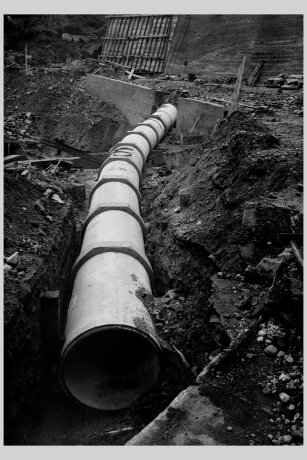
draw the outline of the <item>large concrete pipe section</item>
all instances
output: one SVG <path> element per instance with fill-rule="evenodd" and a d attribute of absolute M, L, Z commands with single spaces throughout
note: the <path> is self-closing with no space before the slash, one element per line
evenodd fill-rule
<path fill-rule="evenodd" d="M 142 170 L 147 157 L 151 150 L 161 139 L 175 121 L 177 114 L 176 108 L 170 104 L 164 104 L 149 118 L 127 134 L 122 141 L 112 147 L 109 157 L 100 169 L 97 183 L 91 192 L 89 213 L 83 227 L 83 241 L 81 251 L 72 269 L 73 291 L 68 310 L 65 334 L 65 342 L 60 359 L 60 381 L 65 392 L 78 403 L 91 408 L 106 410 L 114 410 L 127 407 L 142 394 L 150 389 L 159 377 L 161 358 L 161 351 L 155 330 L 149 314 L 143 303 L 142 296 L 142 289 L 151 292 L 152 268 L 146 256 L 144 246 L 145 228 L 140 213 L 140 198 L 139 187 L 142 177 Z"/>

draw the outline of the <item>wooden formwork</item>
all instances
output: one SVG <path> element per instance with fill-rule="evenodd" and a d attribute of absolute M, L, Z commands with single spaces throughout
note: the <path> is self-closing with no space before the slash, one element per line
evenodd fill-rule
<path fill-rule="evenodd" d="M 170 15 L 111 15 L 109 18 L 107 33 L 103 39 L 104 41 L 102 53 L 103 58 L 109 61 L 131 67 L 140 72 L 140 70 L 149 72 L 162 73 L 165 67 L 165 63 L 178 18 L 178 16 Z"/>

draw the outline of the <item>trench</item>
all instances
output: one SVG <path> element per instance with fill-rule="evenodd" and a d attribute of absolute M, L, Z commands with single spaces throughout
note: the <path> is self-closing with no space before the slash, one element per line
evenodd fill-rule
<path fill-rule="evenodd" d="M 91 187 L 86 187 L 86 200 L 83 204 L 69 202 L 59 233 L 50 253 L 44 275 L 33 280 L 33 285 L 23 301 L 25 319 L 9 329 L 6 339 L 7 343 L 20 327 L 20 336 L 24 335 L 25 328 L 31 331 L 28 335 L 35 347 L 27 353 L 27 358 L 21 358 L 23 375 L 18 375 L 16 381 L 8 393 L 8 403 L 5 441 L 5 445 L 123 445 L 156 417 L 184 389 L 195 381 L 195 376 L 176 354 L 163 347 L 163 367 L 159 378 L 153 388 L 139 398 L 129 408 L 112 411 L 98 411 L 87 409 L 76 404 L 65 395 L 59 383 L 59 369 L 58 362 L 61 350 L 68 306 L 72 290 L 70 279 L 71 268 L 80 251 L 82 240 L 81 236 L 82 224 L 88 212 L 88 199 Z M 194 343 L 200 339 L 204 348 L 211 340 L 210 333 L 203 328 L 208 319 L 205 300 L 209 297 L 211 283 L 209 279 L 210 266 L 205 267 L 203 249 L 178 243 L 169 236 L 162 243 L 153 248 L 150 243 L 146 243 L 146 249 L 154 271 L 153 296 L 157 298 L 163 297 L 170 289 L 187 298 L 186 311 L 180 318 L 184 328 L 177 336 L 177 342 L 184 350 L 186 339 L 191 350 Z M 42 304 L 41 293 L 47 289 L 52 292 L 60 291 L 60 342 L 50 352 L 50 344 L 45 345 L 41 318 Z M 144 189 L 141 193 L 141 215 L 145 222 L 147 218 L 146 211 L 151 200 L 150 195 Z M 183 276 L 179 280 L 172 275 L 170 267 L 175 264 Z M 156 324 L 156 330 L 163 344 L 165 339 L 165 328 L 161 330 L 161 325 Z M 152 170 L 152 153 L 144 172 L 145 176 L 143 184 L 146 185 L 146 172 Z M 16 342 L 8 350 L 16 353 L 16 348 L 24 348 L 22 341 Z M 158 238 L 162 237 L 166 227 L 157 224 Z M 192 364 L 196 356 L 196 350 L 188 358 Z M 28 305 L 38 305 L 30 315 Z M 6 376 L 8 386 L 13 376 L 8 372 Z M 144 298 L 145 307 L 153 300 Z M 91 175 L 98 170 L 89 170 L 87 175 Z M 198 273 L 191 278 L 188 272 Z M 202 362 L 198 362 L 200 371 Z M 111 144 L 114 139 L 107 139 Z M 30 378 L 24 379 L 25 373 Z M 17 391 L 19 395 L 14 402 Z"/>

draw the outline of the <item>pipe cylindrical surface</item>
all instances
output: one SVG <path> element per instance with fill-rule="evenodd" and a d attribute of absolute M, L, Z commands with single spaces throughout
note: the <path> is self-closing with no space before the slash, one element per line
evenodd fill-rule
<path fill-rule="evenodd" d="M 143 303 L 142 293 L 146 292 L 151 293 L 151 284 L 153 277 L 152 268 L 146 256 L 144 243 L 145 227 L 140 214 L 140 196 L 139 189 L 143 167 L 149 153 L 161 139 L 176 119 L 176 108 L 170 104 L 163 104 L 150 118 L 139 125 L 110 150 L 110 155 L 99 171 L 98 181 L 91 191 L 89 213 L 84 223 L 82 249 L 72 269 L 73 292 L 68 310 L 65 334 L 65 342 L 60 359 L 60 381 L 65 392 L 76 402 L 84 406 L 104 410 L 117 410 L 128 406 L 142 394 L 150 389 L 158 378 L 161 364 L 161 350 L 156 332 L 149 314 Z"/>

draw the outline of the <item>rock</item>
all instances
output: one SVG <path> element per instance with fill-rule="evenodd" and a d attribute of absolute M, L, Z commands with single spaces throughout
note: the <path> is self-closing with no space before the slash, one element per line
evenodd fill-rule
<path fill-rule="evenodd" d="M 279 381 L 280 380 L 283 382 L 290 381 L 291 379 L 289 375 L 287 374 L 282 373 L 279 377 Z"/>
<path fill-rule="evenodd" d="M 284 361 L 288 363 L 288 364 L 292 364 L 294 361 L 293 357 L 290 355 L 286 357 L 284 357 Z"/>
<path fill-rule="evenodd" d="M 285 352 L 281 350 L 281 351 L 278 352 L 277 357 L 278 358 L 280 358 L 284 356 L 285 354 Z"/>
<path fill-rule="evenodd" d="M 61 204 L 65 204 L 65 202 L 58 196 L 60 195 L 54 194 L 52 197 L 53 200 Z"/>
<path fill-rule="evenodd" d="M 165 341 L 159 337 L 158 340 L 160 345 L 162 349 L 171 353 L 174 353 L 174 351 L 171 345 L 169 344 Z"/>
<path fill-rule="evenodd" d="M 303 192 L 303 184 L 299 183 L 297 186 L 297 190 Z"/>
<path fill-rule="evenodd" d="M 180 211 L 180 206 L 179 206 L 175 208 L 174 208 L 173 212 L 175 213 L 179 213 Z"/>
<path fill-rule="evenodd" d="M 286 435 L 282 436 L 282 442 L 285 444 L 290 444 L 292 441 L 292 437 L 289 435 Z"/>
<path fill-rule="evenodd" d="M 180 204 L 180 208 L 188 207 L 191 203 L 191 196 L 188 190 L 187 189 L 183 189 L 179 191 Z"/>
<path fill-rule="evenodd" d="M 150 231 L 152 227 L 151 223 L 149 221 L 148 223 L 144 223 L 145 229 L 147 234 L 151 232 Z"/>
<path fill-rule="evenodd" d="M 6 263 L 9 264 L 9 265 L 14 267 L 18 265 L 19 260 L 19 256 L 18 252 L 16 252 L 10 256 L 6 259 Z"/>
<path fill-rule="evenodd" d="M 174 300 L 173 299 L 170 303 L 170 307 L 173 311 L 177 312 L 177 313 L 185 311 L 184 310 L 184 309 L 180 303 Z"/>
<path fill-rule="evenodd" d="M 79 184 L 74 182 L 68 185 L 67 185 L 66 189 L 68 194 L 72 199 L 74 202 L 78 202 L 81 203 L 85 201 L 86 197 L 86 195 L 85 184 Z"/>
<path fill-rule="evenodd" d="M 303 443 L 303 429 L 299 429 L 292 431 L 292 435 L 293 441 L 297 442 L 298 443 Z"/>
<path fill-rule="evenodd" d="M 223 274 L 224 276 L 223 272 L 218 272 L 217 275 L 219 278 L 223 278 Z"/>
<path fill-rule="evenodd" d="M 265 353 L 269 356 L 274 357 L 278 352 L 278 351 L 274 345 L 268 345 L 264 350 Z"/>
<path fill-rule="evenodd" d="M 289 395 L 283 392 L 279 394 L 279 399 L 280 397 L 281 402 L 285 404 L 289 402 L 291 398 Z"/>
<path fill-rule="evenodd" d="M 4 269 L 3 267 L 4 273 L 9 273 L 12 269 L 12 267 L 10 265 L 6 264 L 4 264 Z"/>
<path fill-rule="evenodd" d="M 262 329 L 258 332 L 258 336 L 263 336 L 263 337 L 267 335 L 267 330 L 266 329 Z"/>
<path fill-rule="evenodd" d="M 45 215 L 46 213 L 46 209 L 43 202 L 40 200 L 36 200 L 33 204 L 34 209 L 35 209 L 41 213 L 39 214 Z"/>
<path fill-rule="evenodd" d="M 48 198 L 50 198 L 53 194 L 54 193 L 53 190 L 49 189 L 45 190 L 45 191 L 43 195 L 47 197 Z"/>
<path fill-rule="evenodd" d="M 256 340 L 257 340 L 258 343 L 260 343 L 264 342 L 264 337 L 262 336 L 258 336 Z"/>
<path fill-rule="evenodd" d="M 178 298 L 178 294 L 173 290 L 169 290 L 165 295 L 164 297 L 168 297 L 172 299 L 174 299 Z"/>
<path fill-rule="evenodd" d="M 278 254 L 277 258 L 281 259 L 286 262 L 292 258 L 293 257 L 293 253 L 291 248 L 286 248 L 282 253 Z"/>
<path fill-rule="evenodd" d="M 232 430 L 233 432 L 233 428 L 230 426 L 228 426 L 227 429 L 227 431 L 231 432 Z"/>
<path fill-rule="evenodd" d="M 260 275 L 266 278 L 274 278 L 278 269 L 283 261 L 276 259 L 263 258 L 260 262 L 255 268 L 256 272 Z"/>

